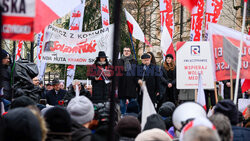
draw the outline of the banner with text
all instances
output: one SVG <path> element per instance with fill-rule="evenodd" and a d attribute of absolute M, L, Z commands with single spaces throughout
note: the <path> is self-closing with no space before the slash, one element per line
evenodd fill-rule
<path fill-rule="evenodd" d="M 215 72 L 216 79 L 217 81 L 228 80 L 230 79 L 230 68 L 228 64 L 225 61 L 223 57 L 223 37 L 227 38 L 231 43 L 238 47 L 240 46 L 241 34 L 241 32 L 222 26 L 217 24 L 209 23 L 209 29 L 208 27 L 209 33 L 209 39 L 212 50 L 214 57 L 213 57 L 215 65 L 215 69 L 216 73 Z M 249 65 L 250 59 L 250 36 L 246 34 L 244 34 L 243 43 L 242 54 L 242 58 L 241 71 L 240 78 L 250 79 L 250 69 Z M 233 79 L 237 78 L 236 77 L 236 73 L 234 71 L 233 73 Z"/>
<path fill-rule="evenodd" d="M 192 9 L 191 20 L 191 26 L 190 37 L 190 41 L 202 41 L 202 29 L 203 21 L 204 5 L 204 0 L 198 0 L 197 5 L 198 6 L 196 6 Z"/>
<path fill-rule="evenodd" d="M 112 57 L 113 46 L 113 42 L 114 24 L 94 31 L 86 32 L 78 32 L 67 30 L 50 25 L 46 28 L 44 37 L 43 48 L 43 53 L 42 60 L 48 63 L 64 64 L 85 65 L 93 64 L 97 56 L 99 51 L 104 51 L 110 60 Z"/>
<path fill-rule="evenodd" d="M 34 26 L 35 8 L 35 0 L 16 0 L 14 1 L 4 0 L 0 2 L 0 3 L 3 8 L 2 19 L 2 36 L 4 39 L 19 40 L 26 40 L 33 41 L 34 39 L 34 31 L 33 24 Z"/>
<path fill-rule="evenodd" d="M 212 60 L 210 47 L 209 42 L 187 42 L 183 43 L 177 43 L 177 56 L 176 63 L 177 69 L 176 67 L 177 73 L 177 88 L 180 89 L 197 89 L 198 87 L 198 83 L 199 73 L 202 75 L 203 79 L 203 88 L 206 89 L 213 89 L 214 87 L 213 78 L 212 80 L 213 75 L 212 68 L 213 70 L 212 64 Z"/>

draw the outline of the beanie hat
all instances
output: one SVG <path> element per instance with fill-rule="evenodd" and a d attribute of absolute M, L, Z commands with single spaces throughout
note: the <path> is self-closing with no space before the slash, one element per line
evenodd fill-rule
<path fill-rule="evenodd" d="M 144 53 L 141 57 L 141 59 L 145 59 L 150 58 L 150 57 L 151 56 L 146 53 Z"/>
<path fill-rule="evenodd" d="M 139 105 L 137 101 L 133 100 L 128 103 L 126 113 L 134 113 L 138 114 L 139 112 Z"/>
<path fill-rule="evenodd" d="M 45 113 L 44 117 L 46 121 L 51 132 L 70 132 L 71 130 L 71 119 L 69 114 L 66 110 L 66 109 L 59 107 L 53 107 L 49 109 L 45 112 Z"/>
<path fill-rule="evenodd" d="M 35 101 L 30 98 L 26 96 L 21 96 L 17 98 L 11 103 L 11 109 L 17 108 L 20 107 L 26 107 L 30 105 L 36 105 Z"/>
<path fill-rule="evenodd" d="M 174 109 L 173 111 L 172 107 L 166 104 L 164 105 L 163 105 L 160 107 L 158 112 L 160 116 L 161 115 L 163 117 L 171 117 L 173 113 Z"/>
<path fill-rule="evenodd" d="M 3 117 L 2 121 L 3 125 L 1 125 L 1 129 L 3 129 L 4 130 L 0 131 L 0 135 L 2 138 L 2 140 L 15 141 L 41 141 L 42 139 L 42 133 L 39 121 L 35 115 L 27 108 L 22 108 L 17 108 L 7 111 L 9 112 L 5 115 Z"/>
<path fill-rule="evenodd" d="M 217 103 L 214 110 L 214 114 L 219 113 L 220 113 L 228 117 L 230 121 L 230 122 L 232 125 L 236 125 L 238 122 L 238 112 L 237 108 L 234 103 L 230 100 L 226 99 L 228 100 L 222 100 Z"/>
<path fill-rule="evenodd" d="M 137 136 L 135 140 L 136 141 L 172 141 L 172 140 L 168 134 L 162 130 L 155 128 L 153 129 L 149 129 L 151 130 L 144 131 Z"/>
<path fill-rule="evenodd" d="M 171 54 L 167 54 L 165 58 L 167 59 L 167 57 L 169 57 L 173 59 L 173 55 Z"/>
<path fill-rule="evenodd" d="M 115 128 L 115 129 L 119 134 L 120 136 L 127 137 L 135 138 L 141 131 L 141 126 L 137 118 L 136 118 L 132 116 L 126 116 L 124 117 L 120 120 Z"/>
<path fill-rule="evenodd" d="M 9 53 L 3 49 L 0 49 L 0 56 L 1 60 L 6 57 L 7 57 L 7 56 Z"/>
<path fill-rule="evenodd" d="M 165 131 L 166 129 L 165 123 L 164 122 L 161 116 L 157 114 L 153 114 L 149 116 L 148 115 L 146 123 L 143 130 L 145 130 L 143 131 L 151 129 L 155 128 L 158 128 Z"/>
<path fill-rule="evenodd" d="M 165 102 L 161 105 L 167 105 L 171 107 L 173 111 L 174 111 L 176 107 L 174 103 L 169 101 L 167 102 Z"/>
<path fill-rule="evenodd" d="M 67 107 L 67 111 L 68 111 L 72 119 L 76 121 L 77 123 L 81 124 L 81 125 L 91 121 L 93 119 L 94 115 L 94 108 L 92 103 L 87 97 L 83 96 L 79 96 L 74 98 L 72 98 Z"/>

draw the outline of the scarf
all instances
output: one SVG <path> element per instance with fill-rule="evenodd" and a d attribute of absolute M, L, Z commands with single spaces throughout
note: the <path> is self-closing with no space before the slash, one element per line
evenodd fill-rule
<path fill-rule="evenodd" d="M 124 62 L 124 71 L 126 72 L 131 70 L 132 69 L 131 64 L 132 63 L 128 62 L 134 58 L 130 55 L 131 56 L 122 56 L 121 58 Z"/>

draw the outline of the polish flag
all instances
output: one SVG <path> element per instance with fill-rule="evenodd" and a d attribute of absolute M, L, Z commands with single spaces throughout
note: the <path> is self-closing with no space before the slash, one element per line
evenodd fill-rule
<path fill-rule="evenodd" d="M 196 102 L 202 105 L 205 110 L 206 110 L 206 106 L 205 95 L 203 87 L 203 84 L 201 74 L 199 74 L 198 87 L 197 101 Z"/>
<path fill-rule="evenodd" d="M 242 93 L 243 93 L 249 89 L 250 89 L 250 79 L 241 79 L 241 85 Z"/>
<path fill-rule="evenodd" d="M 23 43 L 23 41 L 19 41 L 18 46 L 16 49 L 16 54 L 15 61 L 19 60 L 21 58 L 21 54 Z"/>
<path fill-rule="evenodd" d="M 161 37 L 161 44 L 160 46 L 163 52 L 163 55 L 166 56 L 168 54 L 172 54 L 175 60 L 175 53 L 172 42 L 172 39 L 166 26 L 163 26 L 163 29 Z"/>
<path fill-rule="evenodd" d="M 197 5 L 198 0 L 178 0 L 178 2 L 182 4 L 184 7 L 189 8 L 187 9 L 191 12 L 189 13 L 192 13 L 192 9 Z"/>
<path fill-rule="evenodd" d="M 129 30 L 129 31 L 133 37 L 143 42 L 145 42 L 144 34 L 139 25 L 132 16 L 132 15 L 129 14 L 125 8 L 124 7 L 125 15 L 126 17 Z"/>
<path fill-rule="evenodd" d="M 36 14 L 35 19 L 34 30 L 37 34 L 49 24 L 53 21 L 59 18 L 64 16 L 80 4 L 81 4 L 81 0 L 37 0 L 36 3 Z"/>

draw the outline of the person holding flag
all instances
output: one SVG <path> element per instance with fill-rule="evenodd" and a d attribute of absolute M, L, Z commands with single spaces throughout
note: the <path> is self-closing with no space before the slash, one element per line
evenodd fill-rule
<path fill-rule="evenodd" d="M 111 71 L 108 69 L 111 69 L 111 66 L 108 61 L 105 52 L 101 51 L 98 54 L 98 56 L 95 61 L 93 65 L 86 71 L 88 71 L 87 74 L 92 83 L 91 83 L 93 87 L 92 96 L 90 99 L 91 99 L 93 103 L 97 103 L 104 102 L 108 101 L 108 96 L 110 87 L 109 83 L 111 79 Z"/>

